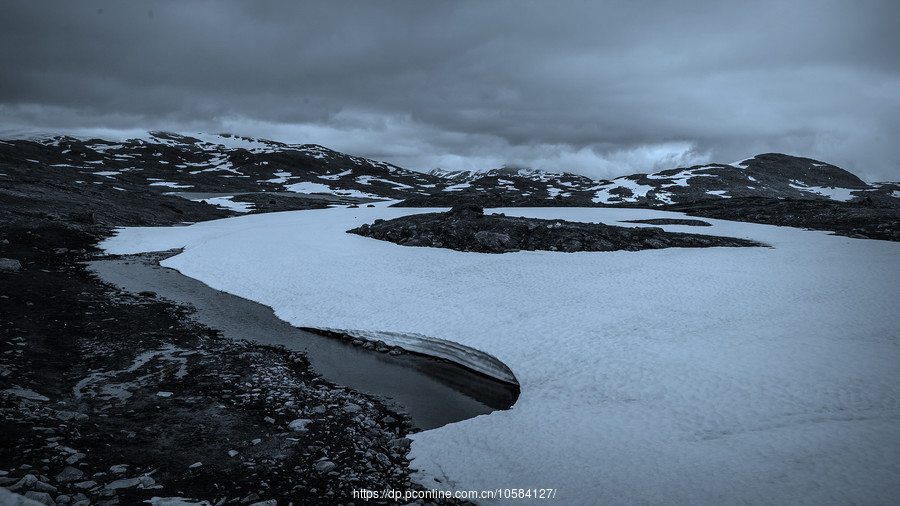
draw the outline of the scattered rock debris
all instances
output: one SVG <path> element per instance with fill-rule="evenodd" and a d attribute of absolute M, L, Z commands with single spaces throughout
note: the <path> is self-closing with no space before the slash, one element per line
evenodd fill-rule
<path fill-rule="evenodd" d="M 21 270 L 0 273 L 4 288 L 0 300 L 0 465 L 0 486 L 22 497 L 13 500 L 0 495 L 0 502 L 29 499 L 42 504 L 90 505 L 166 504 L 166 498 L 182 498 L 202 504 L 351 504 L 353 489 L 400 490 L 419 488 L 409 479 L 409 419 L 380 400 L 325 381 L 312 371 L 303 353 L 225 339 L 189 318 L 190 310 L 147 294 L 124 293 L 100 282 L 78 263 L 94 254 L 99 234 L 63 224 L 43 223 L 5 229 L 0 256 L 19 258 Z"/>

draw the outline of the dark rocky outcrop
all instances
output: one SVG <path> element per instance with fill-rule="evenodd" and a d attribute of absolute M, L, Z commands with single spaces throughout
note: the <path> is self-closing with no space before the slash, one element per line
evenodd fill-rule
<path fill-rule="evenodd" d="M 524 250 L 544 250 L 569 252 L 659 249 L 669 247 L 762 246 L 758 243 L 742 239 L 669 232 L 657 227 L 622 227 L 596 223 L 586 223 L 513 217 L 496 214 L 484 215 L 483 208 L 468 204 L 457 206 L 445 213 L 429 213 L 407 216 L 388 221 L 378 220 L 373 224 L 361 226 L 348 232 L 408 246 L 422 246 L 488 253 L 503 253 Z"/>
<path fill-rule="evenodd" d="M 900 241 L 900 205 L 889 199 L 873 199 L 869 198 L 852 202 L 839 202 L 823 200 L 759 198 L 750 197 L 729 199 L 699 201 L 691 203 L 670 205 L 661 208 L 669 211 L 682 212 L 689 215 L 710 218 L 832 231 L 836 234 L 859 238 Z"/>

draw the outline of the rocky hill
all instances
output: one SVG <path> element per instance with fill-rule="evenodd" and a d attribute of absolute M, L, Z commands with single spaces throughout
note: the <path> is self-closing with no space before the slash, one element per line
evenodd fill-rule
<path fill-rule="evenodd" d="M 503 205 L 626 205 L 659 206 L 729 198 L 749 197 L 830 200 L 844 202 L 869 198 L 881 201 L 900 201 L 900 185 L 893 183 L 868 184 L 846 170 L 817 160 L 773 153 L 759 155 L 733 164 L 713 164 L 670 169 L 651 174 L 635 174 L 608 180 L 594 180 L 580 175 L 505 168 L 485 172 L 433 170 L 429 173 L 454 183 L 444 187 L 436 199 L 411 198 L 408 205 L 425 205 L 427 200 L 453 202 L 451 192 L 468 195 L 489 206 L 497 202 Z"/>
<path fill-rule="evenodd" d="M 27 215 L 114 225 L 166 224 L 215 218 L 249 212 L 267 212 L 339 205 L 357 205 L 377 199 L 398 200 L 400 206 L 449 207 L 464 203 L 492 207 L 543 206 L 608 206 L 653 207 L 737 219 L 838 230 L 849 235 L 900 240 L 900 183 L 866 183 L 848 171 L 822 161 L 780 154 L 763 154 L 732 164 L 712 164 L 599 180 L 571 173 L 505 168 L 481 172 L 436 170 L 426 174 L 308 144 L 291 144 L 224 134 L 190 136 L 161 132 L 151 133 L 121 142 L 49 135 L 0 142 L 0 195 L 12 202 L 13 215 Z M 800 202 L 790 220 L 771 212 L 779 202 Z"/>
<path fill-rule="evenodd" d="M 505 168 L 480 172 L 435 170 L 427 174 L 406 170 L 391 164 L 345 154 L 312 144 L 290 144 L 223 134 L 189 136 L 153 131 L 142 137 L 119 142 L 49 135 L 25 140 L 0 140 L 0 164 L 8 180 L 13 170 L 27 177 L 58 180 L 77 185 L 100 185 L 133 191 L 136 187 L 159 192 L 199 193 L 286 192 L 360 198 L 410 199 L 410 204 L 429 205 L 462 197 L 474 197 L 519 205 L 599 205 L 636 204 L 653 206 L 730 197 L 803 198 L 849 201 L 856 199 L 900 199 L 900 186 L 890 183 L 868 184 L 846 170 L 816 160 L 772 153 L 759 155 L 735 164 L 714 164 L 666 170 L 651 174 L 635 174 L 608 180 L 596 180 L 572 173 Z"/>

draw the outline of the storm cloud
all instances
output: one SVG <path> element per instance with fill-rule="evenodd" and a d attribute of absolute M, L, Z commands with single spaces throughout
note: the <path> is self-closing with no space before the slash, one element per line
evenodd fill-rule
<path fill-rule="evenodd" d="M 733 162 L 761 152 L 777 151 L 816 158 L 842 166 L 869 180 L 900 180 L 900 68 L 897 2 L 810 0 L 781 1 L 581 2 L 269 1 L 149 2 L 23 0 L 0 3 L 0 38 L 4 52 L 3 76 L 0 80 L 0 131 L 30 129 L 127 135 L 134 130 L 228 132 L 298 143 L 318 143 L 341 151 L 388 161 L 410 169 L 486 169 L 507 165 L 566 170 L 601 178 L 706 162 Z"/>

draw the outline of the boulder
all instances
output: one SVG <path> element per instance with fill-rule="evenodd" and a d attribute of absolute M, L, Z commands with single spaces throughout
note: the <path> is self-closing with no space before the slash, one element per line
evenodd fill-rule
<path fill-rule="evenodd" d="M 309 419 L 304 419 L 296 419 L 289 423 L 288 428 L 295 432 L 304 433 L 308 431 L 307 425 L 313 421 Z"/>
<path fill-rule="evenodd" d="M 7 258 L 0 258 L 0 271 L 15 272 L 21 270 L 21 264 L 19 260 Z"/>
<path fill-rule="evenodd" d="M 476 241 L 482 246 L 490 251 L 497 252 L 503 252 L 512 248 L 512 242 L 509 235 L 502 233 L 487 231 L 478 231 L 474 236 Z"/>
<path fill-rule="evenodd" d="M 126 488 L 131 488 L 136 486 L 140 484 L 141 482 L 139 478 L 127 478 L 125 479 L 119 479 L 112 482 L 106 485 L 105 488 L 109 490 L 114 490 Z"/>
<path fill-rule="evenodd" d="M 450 211 L 447 212 L 447 216 L 459 219 L 474 219 L 481 218 L 484 214 L 483 207 L 473 204 L 463 204 L 452 207 Z"/>
<path fill-rule="evenodd" d="M 40 504 L 47 505 L 55 505 L 55 502 L 52 498 L 48 492 L 29 491 L 24 494 L 24 497 L 33 501 Z"/>
<path fill-rule="evenodd" d="M 28 498 L 10 491 L 4 488 L 0 488 L 0 504 L 8 506 L 37 506 L 44 504 L 33 499 Z"/>
<path fill-rule="evenodd" d="M 27 474 L 14 484 L 8 487 L 10 491 L 17 492 L 32 489 L 37 482 L 38 481 L 37 477 L 31 474 Z"/>
<path fill-rule="evenodd" d="M 314 466 L 315 470 L 321 473 L 328 473 L 336 468 L 336 464 L 330 461 L 323 461 L 317 462 Z"/>

